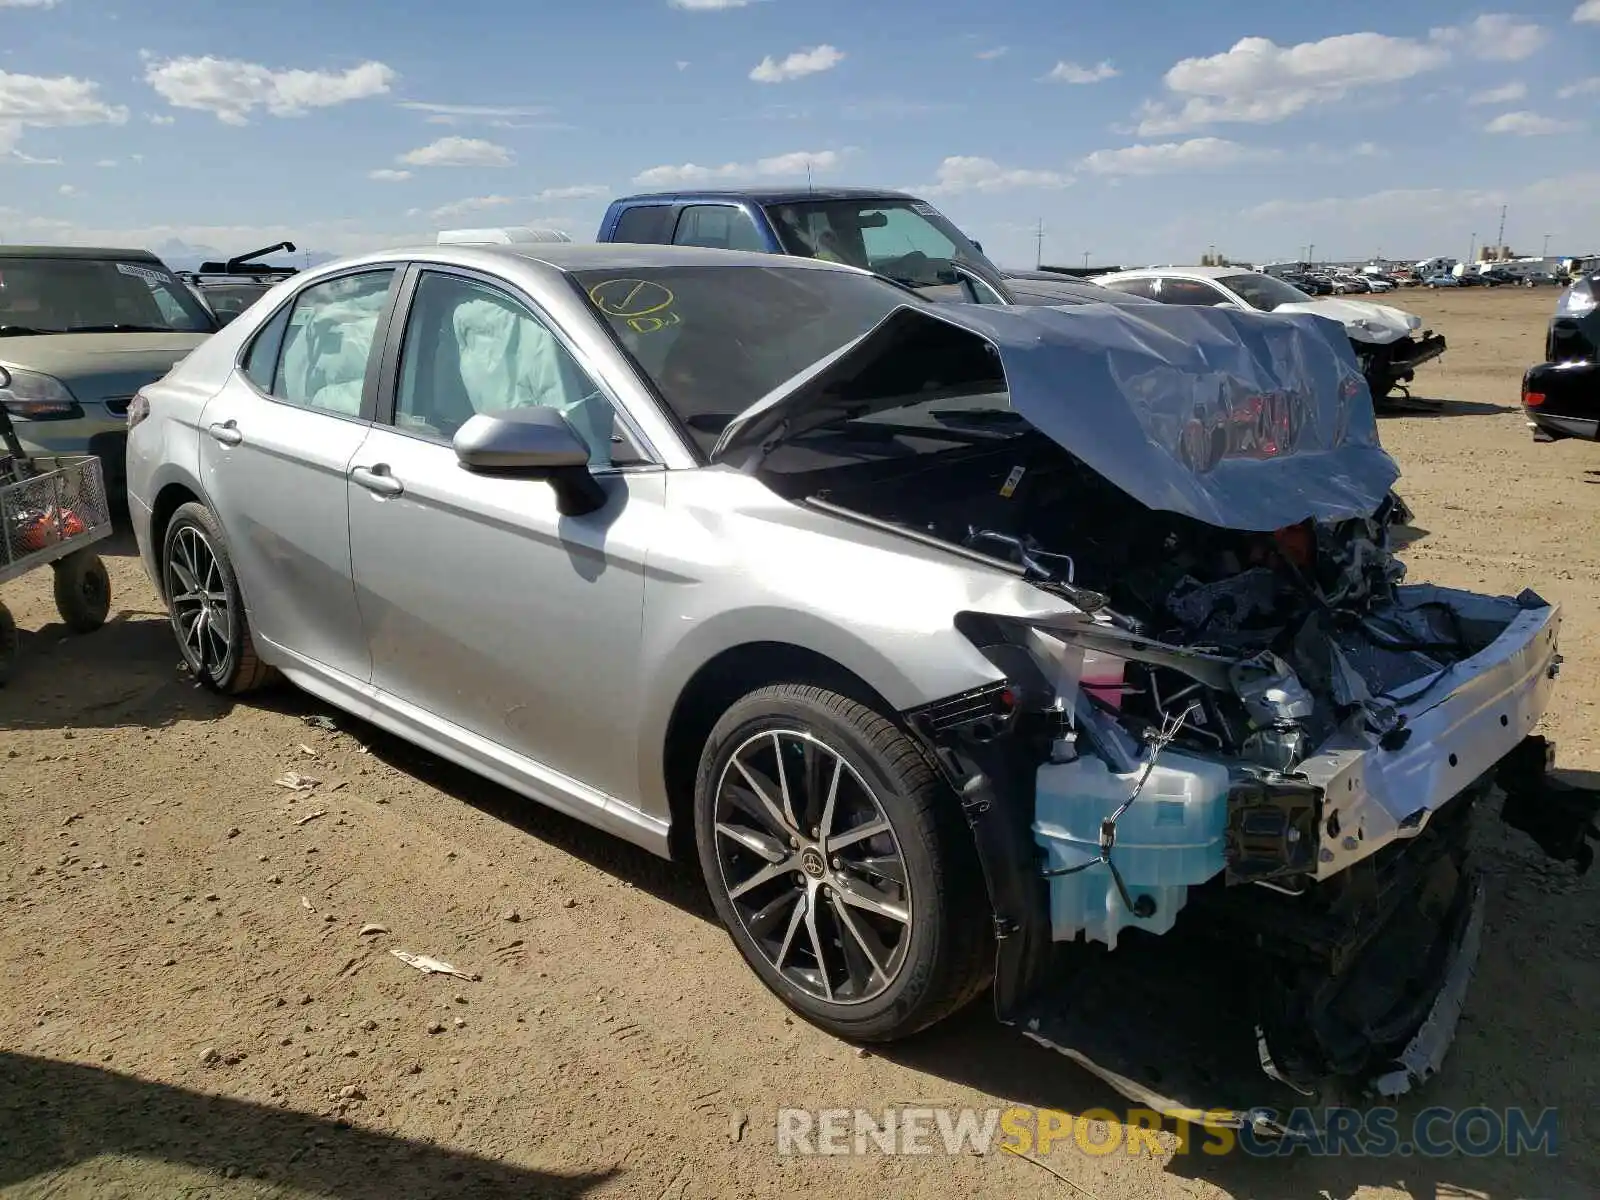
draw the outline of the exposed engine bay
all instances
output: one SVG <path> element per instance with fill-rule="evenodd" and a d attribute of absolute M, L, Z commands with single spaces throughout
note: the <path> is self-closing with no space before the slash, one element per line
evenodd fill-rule
<path fill-rule="evenodd" d="M 1290 1095 L 1352 1087 L 1395 1096 L 1432 1075 L 1451 1040 L 1482 924 L 1482 888 L 1466 850 L 1472 818 L 1498 788 L 1508 796 L 1502 815 L 1555 856 L 1587 868 L 1599 795 L 1554 795 L 1547 745 L 1530 734 L 1556 677 L 1558 610 L 1533 594 L 1498 598 L 1405 583 L 1389 535 L 1411 515 L 1392 492 L 1368 518 L 1302 523 L 1265 534 L 1226 529 L 1141 504 L 1045 437 L 1027 434 L 990 445 L 802 472 L 777 483 L 813 506 L 998 562 L 1082 611 L 1061 621 L 1017 621 L 973 612 L 963 632 L 1006 673 L 1006 685 L 910 715 L 958 788 L 986 858 L 1001 944 L 996 1003 L 1035 1038 L 1072 1055 L 1145 1104 L 1216 1107 L 1204 1082 L 1185 1088 L 1166 1061 L 1162 1085 L 1137 1082 L 1149 1045 L 1107 1064 L 1073 1049 L 1106 1031 L 1093 984 L 1073 983 L 1067 1008 L 1039 993 L 1040 928 L 1070 964 L 1097 950 L 1095 980 L 1118 980 L 1109 1009 L 1133 1003 L 1125 964 L 1146 951 L 1140 940 L 1181 929 L 1235 960 L 1257 1039 L 1249 1058 Z M 1170 1053 L 1192 1066 L 1209 1060 L 1205 1033 Z M 1017 858 L 1028 879 L 1009 888 L 996 878 Z M 1007 788 L 1019 811 L 1000 829 Z"/>

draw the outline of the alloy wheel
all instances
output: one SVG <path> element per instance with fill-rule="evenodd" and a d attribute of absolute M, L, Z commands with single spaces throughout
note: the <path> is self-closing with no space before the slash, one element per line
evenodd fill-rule
<path fill-rule="evenodd" d="M 167 565 L 166 584 L 174 624 L 186 657 L 192 666 L 207 672 L 213 672 L 226 661 L 233 641 L 233 617 L 225 583 L 213 549 L 202 530 L 192 525 L 184 525 L 174 535 Z"/>
<path fill-rule="evenodd" d="M 904 964 L 912 930 L 911 895 L 905 860 L 883 808 L 872 788 L 842 756 L 810 732 L 794 729 L 765 730 L 740 743 L 724 767 L 715 794 L 716 853 L 726 893 L 746 933 L 777 973 L 810 996 L 835 1004 L 860 1004 L 878 996 L 894 982 Z"/>

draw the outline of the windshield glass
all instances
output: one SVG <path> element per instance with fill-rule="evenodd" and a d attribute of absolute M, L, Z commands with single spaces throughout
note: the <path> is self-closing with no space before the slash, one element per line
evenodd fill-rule
<path fill-rule="evenodd" d="M 1304 302 L 1312 297 L 1288 283 L 1268 275 L 1256 273 L 1222 276 L 1218 282 L 1236 294 L 1252 307 L 1261 311 L 1269 312 L 1284 304 Z"/>
<path fill-rule="evenodd" d="M 875 327 L 897 307 L 919 301 L 889 283 L 860 274 L 803 267 L 729 265 L 575 272 L 574 277 L 589 301 L 703 452 L 707 454 L 729 422 L 760 398 L 807 367 Z"/>
<path fill-rule="evenodd" d="M 201 333 L 213 331 L 216 323 L 184 285 L 157 262 L 65 258 L 0 258 L 0 334 L 8 330 L 47 333 L 141 331 Z"/>
<path fill-rule="evenodd" d="M 995 276 L 999 273 L 978 248 L 932 206 L 917 200 L 873 199 L 790 202 L 768 206 L 766 211 L 788 254 L 844 263 L 868 269 L 916 288 L 956 283 L 951 267 L 957 263 Z"/>

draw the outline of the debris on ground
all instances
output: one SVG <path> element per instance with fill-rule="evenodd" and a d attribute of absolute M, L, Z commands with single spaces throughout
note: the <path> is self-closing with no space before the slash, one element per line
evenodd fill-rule
<path fill-rule="evenodd" d="M 302 906 L 306 911 L 314 913 L 318 910 L 315 908 L 306 896 L 302 895 L 300 898 L 300 902 Z"/>
<path fill-rule="evenodd" d="M 320 781 L 314 777 L 306 776 L 291 770 L 275 780 L 275 784 L 293 791 L 300 791 L 309 790 L 317 786 Z"/>
<path fill-rule="evenodd" d="M 325 732 L 339 732 L 339 725 L 330 717 L 323 714 L 307 714 L 300 717 L 303 722 Z"/>
<path fill-rule="evenodd" d="M 416 954 L 392 948 L 390 953 L 408 965 L 427 973 L 442 974 L 472 981 L 477 977 L 460 970 L 447 962 L 424 955 Z"/>
<path fill-rule="evenodd" d="M 298 826 L 302 826 L 313 820 L 327 815 L 325 811 L 321 810 L 316 810 L 296 819 L 294 823 Z"/>
<path fill-rule="evenodd" d="M 369 923 L 362 926 L 358 932 L 359 936 L 364 936 L 390 932 L 389 927 L 379 924 L 373 923 Z"/>
<path fill-rule="evenodd" d="M 317 751 L 308 745 L 301 743 L 296 747 L 301 753 L 309 757 L 317 757 Z"/>

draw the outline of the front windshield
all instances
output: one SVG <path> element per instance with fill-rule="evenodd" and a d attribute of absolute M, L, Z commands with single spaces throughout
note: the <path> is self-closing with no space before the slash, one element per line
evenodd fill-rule
<path fill-rule="evenodd" d="M 950 285 L 957 281 L 951 268 L 958 264 L 997 277 L 999 273 L 975 245 L 933 207 L 921 201 L 903 199 L 799 201 L 770 205 L 765 209 L 788 254 L 849 264 L 870 270 L 917 288 Z"/>
<path fill-rule="evenodd" d="M 588 300 L 702 451 L 708 453 L 733 418 L 796 374 L 874 328 L 896 308 L 920 301 L 885 281 L 853 272 L 824 270 L 808 266 L 740 266 L 648 267 L 574 272 L 575 279 Z"/>
<path fill-rule="evenodd" d="M 166 332 L 207 333 L 215 330 L 215 321 L 183 283 L 156 262 L 37 257 L 0 258 L 0 335 L 88 332 Z"/>
<path fill-rule="evenodd" d="M 1250 273 L 1221 277 L 1218 281 L 1222 286 L 1232 291 L 1253 308 L 1262 311 L 1270 312 L 1284 304 L 1304 302 L 1312 297 L 1290 284 L 1272 276 L 1258 273 Z"/>

